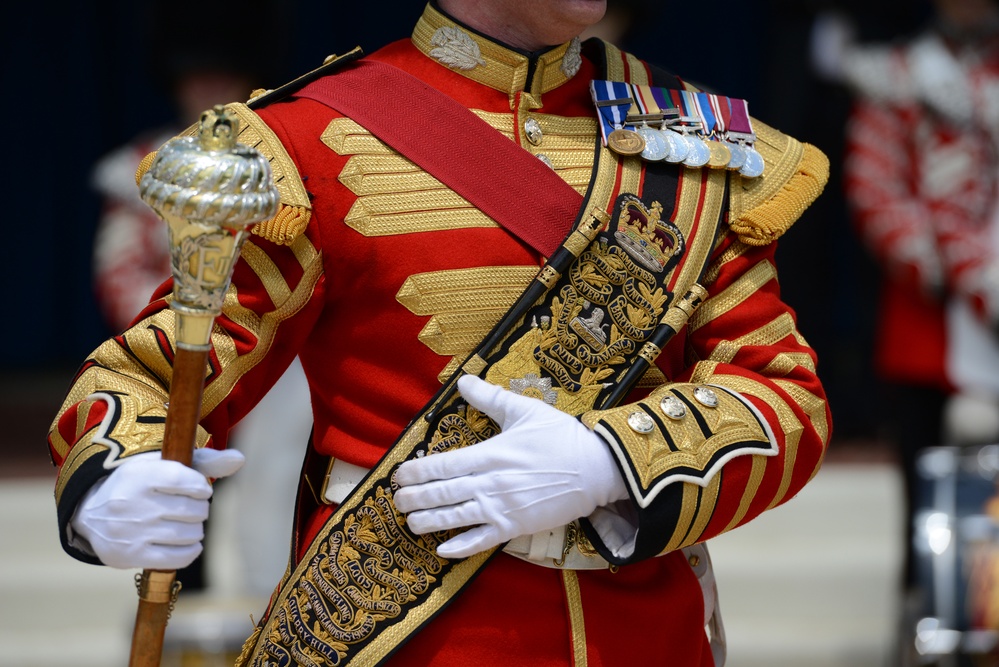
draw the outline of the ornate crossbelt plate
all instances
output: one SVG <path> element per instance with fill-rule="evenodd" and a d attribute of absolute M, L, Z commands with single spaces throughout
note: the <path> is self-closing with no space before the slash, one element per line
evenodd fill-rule
<path fill-rule="evenodd" d="M 658 201 L 647 205 L 632 195 L 620 196 L 613 216 L 584 222 L 567 240 L 501 323 L 405 431 L 397 443 L 342 504 L 317 536 L 297 567 L 286 579 L 268 614 L 248 640 L 237 664 L 260 666 L 378 664 L 449 602 L 497 550 L 493 549 L 466 559 L 450 560 L 439 557 L 435 549 L 460 531 L 416 535 L 409 531 L 404 516 L 394 508 L 392 473 L 404 460 L 473 445 L 495 435 L 499 429 L 492 420 L 465 403 L 454 387 L 461 373 L 473 373 L 515 392 L 535 396 L 575 416 L 598 405 L 638 356 L 645 340 L 655 331 L 671 303 L 674 290 L 685 289 L 699 277 L 703 256 L 697 258 L 695 271 L 680 270 L 686 263 L 686 240 L 683 232 L 665 216 Z M 721 210 L 721 198 L 704 206 L 701 178 L 695 174 L 687 178 L 703 224 L 691 215 L 701 243 L 710 249 Z M 660 197 L 672 203 L 675 192 L 661 192 Z M 691 207 L 680 197 L 676 197 L 678 209 Z"/>

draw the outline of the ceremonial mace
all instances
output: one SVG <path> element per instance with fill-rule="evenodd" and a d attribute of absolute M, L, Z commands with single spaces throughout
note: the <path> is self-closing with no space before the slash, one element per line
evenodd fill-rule
<path fill-rule="evenodd" d="M 253 148 L 237 143 L 239 119 L 220 105 L 202 114 L 196 136 L 174 138 L 163 145 L 139 183 L 140 197 L 168 224 L 173 282 L 173 296 L 170 308 L 174 311 L 176 330 L 172 378 L 162 448 L 162 458 L 191 466 L 210 348 L 210 337 L 215 318 L 220 314 L 238 254 L 252 224 L 274 217 L 279 198 L 267 160 Z M 131 647 L 129 667 L 157 667 L 160 663 L 166 625 L 180 586 L 173 571 L 145 570 L 137 578 L 139 601 Z"/>

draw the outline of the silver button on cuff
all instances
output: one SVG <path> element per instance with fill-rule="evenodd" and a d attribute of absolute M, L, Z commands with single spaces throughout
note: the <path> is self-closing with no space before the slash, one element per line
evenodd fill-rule
<path fill-rule="evenodd" d="M 693 393 L 695 400 L 707 407 L 714 408 L 718 406 L 719 402 L 716 393 L 711 389 L 707 387 L 696 387 Z"/>
<path fill-rule="evenodd" d="M 553 163 L 551 159 L 547 155 L 543 154 L 538 154 L 536 157 L 543 163 L 550 168 L 554 170 L 555 168 Z"/>
<path fill-rule="evenodd" d="M 687 409 L 684 403 L 675 396 L 665 396 L 660 403 L 660 408 L 667 417 L 673 420 L 682 420 L 686 415 Z"/>
<path fill-rule="evenodd" d="M 647 434 L 652 432 L 655 427 L 655 421 L 645 412 L 638 411 L 630 414 L 627 420 L 629 427 L 634 431 L 641 434 Z"/>

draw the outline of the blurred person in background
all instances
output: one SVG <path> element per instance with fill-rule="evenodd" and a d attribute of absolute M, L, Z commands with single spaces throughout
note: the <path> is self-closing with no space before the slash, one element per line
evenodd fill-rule
<path fill-rule="evenodd" d="M 150 11 L 149 70 L 172 104 L 173 121 L 161 127 L 149 128 L 129 142 L 106 155 L 94 167 L 92 183 L 102 197 L 102 210 L 96 233 L 93 256 L 94 279 L 98 302 L 107 323 L 114 332 L 123 331 L 147 303 L 152 292 L 170 276 L 170 256 L 164 224 L 140 198 L 135 175 L 141 160 L 200 116 L 201 112 L 219 103 L 244 97 L 266 79 L 260 59 L 248 59 L 243 52 L 233 50 L 229 44 L 183 38 L 184 32 L 165 3 L 154 3 Z"/>
<path fill-rule="evenodd" d="M 96 164 L 91 179 L 103 202 L 93 249 L 94 285 L 99 306 L 110 330 L 124 331 L 147 304 L 154 291 L 170 277 L 170 253 L 165 223 L 140 198 L 135 176 L 141 161 L 215 105 L 249 97 L 252 91 L 275 81 L 282 71 L 281 54 L 273 49 L 247 48 L 237 33 L 220 31 L 209 38 L 190 28 L 189 18 L 198 3 L 173 1 L 150 3 L 144 22 L 150 27 L 146 55 L 151 76 L 172 102 L 173 122 L 146 130 L 126 144 L 113 150 Z M 296 358 L 280 381 L 232 433 L 233 446 L 247 455 L 249 461 L 239 478 L 220 485 L 209 541 L 213 546 L 180 574 L 186 591 L 202 590 L 214 597 L 250 596 L 265 599 L 287 562 L 286 548 L 294 504 L 294 482 L 299 472 L 312 423 L 307 386 L 300 363 Z M 275 4 L 260 0 L 242 4 L 242 11 L 259 16 L 276 11 Z M 268 497 L 254 491 L 268 480 L 283 480 Z M 275 439 L 287 443 L 280 449 L 273 446 Z"/>
<path fill-rule="evenodd" d="M 857 232 L 880 266 L 881 276 L 875 355 L 876 371 L 888 390 L 879 402 L 889 439 L 898 446 L 907 493 L 906 557 L 902 584 L 908 591 L 917 587 L 912 512 L 918 501 L 917 457 L 924 448 L 945 445 L 980 445 L 999 442 L 999 185 L 999 4 L 992 0 L 934 0 L 929 24 L 916 34 L 888 43 L 860 43 L 850 19 L 832 13 L 819 17 L 813 35 L 813 62 L 820 75 L 846 85 L 855 97 L 848 123 L 844 181 L 845 193 Z"/>

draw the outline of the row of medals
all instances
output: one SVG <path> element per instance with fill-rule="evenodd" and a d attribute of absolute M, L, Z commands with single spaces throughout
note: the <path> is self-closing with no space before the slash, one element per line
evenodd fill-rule
<path fill-rule="evenodd" d="M 745 141 L 750 135 L 729 132 L 726 139 L 707 138 L 694 129 L 699 126 L 698 119 L 684 118 L 679 123 L 669 124 L 664 120 L 659 128 L 650 126 L 645 118 L 635 129 L 617 128 L 607 135 L 608 146 L 617 153 L 631 156 L 640 155 L 644 160 L 678 163 L 697 168 L 704 167 L 729 169 L 751 178 L 759 177 L 764 171 L 764 162 L 758 151 Z"/>

